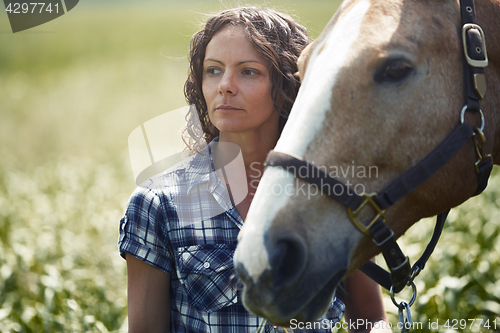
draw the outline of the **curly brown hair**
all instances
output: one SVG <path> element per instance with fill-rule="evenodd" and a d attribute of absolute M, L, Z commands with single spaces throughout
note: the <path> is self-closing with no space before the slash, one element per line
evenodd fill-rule
<path fill-rule="evenodd" d="M 189 137 L 188 147 L 193 151 L 199 151 L 219 135 L 219 130 L 210 122 L 206 102 L 202 92 L 203 63 L 207 46 L 215 34 L 228 24 L 243 26 L 249 39 L 255 47 L 271 64 L 270 77 L 272 84 L 271 94 L 276 111 L 280 114 L 280 131 L 282 130 L 294 102 L 300 86 L 300 81 L 297 75 L 297 61 L 300 54 L 310 41 L 306 29 L 287 15 L 268 8 L 242 7 L 222 11 L 208 19 L 203 29 L 192 36 L 189 56 L 190 64 L 188 77 L 184 87 L 184 93 L 188 104 L 193 105 L 186 116 L 187 124 L 183 131 L 185 140 Z"/>

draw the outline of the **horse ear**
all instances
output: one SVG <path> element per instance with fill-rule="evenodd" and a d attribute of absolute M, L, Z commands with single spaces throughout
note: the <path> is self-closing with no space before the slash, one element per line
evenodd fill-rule
<path fill-rule="evenodd" d="M 299 75 L 299 79 L 302 81 L 304 77 L 309 57 L 315 43 L 316 42 L 312 42 L 303 49 L 297 61 L 298 71 L 295 75 Z"/>
<path fill-rule="evenodd" d="M 295 78 L 301 81 L 300 74 L 298 70 L 297 72 L 296 72 L 293 74 Z"/>

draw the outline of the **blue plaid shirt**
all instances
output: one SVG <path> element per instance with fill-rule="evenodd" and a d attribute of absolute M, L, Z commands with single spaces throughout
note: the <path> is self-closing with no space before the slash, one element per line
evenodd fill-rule
<path fill-rule="evenodd" d="M 171 332 L 220 332 L 229 333 L 256 332 L 263 319 L 248 312 L 243 306 L 241 300 L 241 291 L 235 275 L 232 258 L 237 244 L 237 236 L 244 223 L 229 197 L 228 191 L 215 172 L 209 144 L 201 154 L 195 154 L 165 172 L 150 179 L 135 190 L 130 199 L 124 216 L 120 222 L 120 233 L 118 245 L 122 258 L 130 254 L 171 275 Z M 333 325 L 342 318 L 345 306 L 340 300 L 334 298 L 328 311 L 319 321 Z M 263 332 L 285 332 L 282 328 L 267 323 Z M 308 332 L 332 332 L 327 328 Z M 295 328 L 292 332 L 301 332 Z"/>

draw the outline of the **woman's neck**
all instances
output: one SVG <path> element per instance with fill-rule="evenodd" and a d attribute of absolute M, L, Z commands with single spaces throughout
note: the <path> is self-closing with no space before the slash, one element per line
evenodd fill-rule
<path fill-rule="evenodd" d="M 240 149 L 242 154 L 246 172 L 247 172 L 247 178 L 252 177 L 253 179 L 258 169 L 262 173 L 264 163 L 268 153 L 276 144 L 278 137 L 277 130 L 276 133 L 267 133 L 266 135 L 262 135 L 262 133 L 220 133 L 219 142 L 230 142 L 236 144 Z"/>
<path fill-rule="evenodd" d="M 278 137 L 278 131 L 275 133 L 269 133 L 266 135 L 260 135 L 256 134 L 252 135 L 241 133 L 220 133 L 219 138 L 219 142 L 230 142 L 238 145 L 241 151 L 244 163 L 248 193 L 244 199 L 240 202 L 235 202 L 236 208 L 243 220 L 245 220 L 247 214 L 251 203 L 264 170 L 264 163 L 268 153 L 276 144 Z"/>

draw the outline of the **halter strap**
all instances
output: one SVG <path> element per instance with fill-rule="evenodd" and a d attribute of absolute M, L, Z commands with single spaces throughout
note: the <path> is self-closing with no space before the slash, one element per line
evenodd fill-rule
<path fill-rule="evenodd" d="M 394 285 L 394 290 L 397 292 L 396 284 L 399 285 L 403 284 L 403 287 L 414 279 L 424 268 L 426 263 L 436 246 L 442 232 L 449 210 L 439 214 L 437 217 L 436 223 L 432 237 L 424 252 L 411 268 L 411 276 L 405 281 L 403 277 L 407 275 L 400 272 L 393 273 L 389 273 L 372 261 L 368 261 L 359 268 L 364 273 L 380 285 L 389 291 Z"/>
<path fill-rule="evenodd" d="M 355 209 L 359 207 L 363 203 L 364 198 L 355 193 L 350 187 L 334 177 L 330 177 L 323 169 L 319 168 L 313 164 L 300 158 L 284 153 L 273 150 L 271 150 L 268 155 L 264 167 L 268 166 L 279 167 L 302 179 L 306 180 L 310 183 L 316 185 L 323 193 L 327 194 L 348 208 Z"/>
<path fill-rule="evenodd" d="M 462 25 L 461 31 L 461 35 L 464 52 L 463 55 L 464 101 L 467 111 L 480 112 L 480 100 L 484 97 L 486 90 L 486 81 L 484 72 L 484 68 L 488 65 L 488 60 L 484 33 L 481 27 L 475 23 L 475 8 L 473 0 L 460 0 L 461 21 Z M 484 139 L 481 144 L 475 139 L 476 150 L 478 155 L 478 160 L 476 163 L 476 171 L 478 179 L 478 187 L 473 196 L 480 194 L 486 188 L 491 171 L 493 167 L 493 161 L 491 155 L 484 154 Z M 480 138 L 485 139 L 481 129 L 476 135 Z M 478 144 L 482 146 L 483 153 L 481 154 L 478 148 Z"/>
<path fill-rule="evenodd" d="M 393 205 L 401 199 L 416 189 L 420 185 L 429 179 L 447 163 L 463 146 L 474 134 L 472 128 L 466 122 L 457 125 L 451 133 L 430 153 L 416 165 L 409 170 L 378 193 L 374 200 L 381 209 L 386 209 Z"/>

